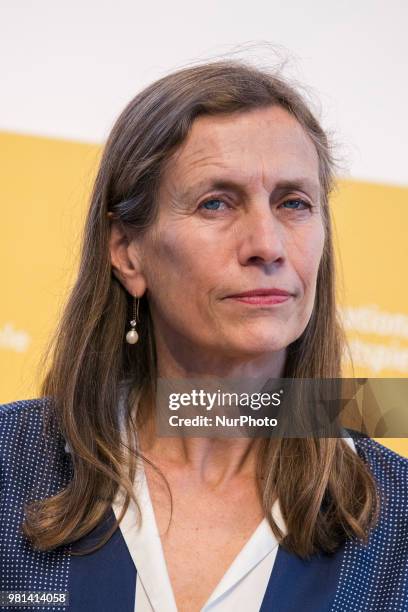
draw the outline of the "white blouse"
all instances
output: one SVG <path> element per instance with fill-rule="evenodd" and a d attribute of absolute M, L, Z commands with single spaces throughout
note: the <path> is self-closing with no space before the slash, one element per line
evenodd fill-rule
<path fill-rule="evenodd" d="M 137 474 L 135 482 L 136 494 L 142 514 L 142 525 L 138 527 L 137 510 L 132 500 L 120 524 L 120 528 L 129 551 L 137 570 L 135 606 L 135 612 L 178 612 L 169 577 L 144 470 L 142 464 Z M 278 543 L 265 517 L 232 563 L 202 608 L 202 612 L 212 611 L 217 612 L 259 612 L 278 550 Z M 277 499 L 272 509 L 272 515 L 283 533 L 287 533 Z M 115 516 L 119 517 L 123 501 L 119 492 L 112 505 Z M 345 440 L 356 453 L 353 439 L 346 436 Z"/>

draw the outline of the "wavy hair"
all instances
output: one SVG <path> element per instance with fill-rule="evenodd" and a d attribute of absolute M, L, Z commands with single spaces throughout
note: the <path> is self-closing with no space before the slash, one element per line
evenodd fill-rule
<path fill-rule="evenodd" d="M 55 495 L 32 503 L 26 509 L 23 531 L 35 547 L 45 550 L 75 542 L 98 525 L 106 515 L 119 489 L 123 487 L 125 499 L 120 521 L 132 498 L 137 505 L 133 484 L 138 459 L 142 456 L 134 433 L 147 416 L 141 408 L 134 419 L 134 407 L 139 397 L 154 397 L 157 372 L 153 327 L 146 296 L 140 300 L 139 343 L 130 347 L 124 340 L 127 322 L 131 316 L 132 298 L 111 271 L 109 247 L 111 217 L 136 233 L 141 233 L 155 221 L 158 209 L 158 188 L 166 162 L 186 138 L 195 119 L 200 116 L 241 113 L 269 106 L 279 106 L 294 116 L 314 143 L 318 155 L 322 210 L 325 232 L 325 243 L 318 273 L 314 307 L 306 329 L 289 347 L 283 376 L 294 378 L 336 378 L 341 376 L 341 360 L 346 343 L 335 301 L 335 270 L 329 197 L 335 185 L 335 162 L 332 145 L 301 92 L 276 70 L 260 69 L 239 60 L 222 59 L 180 69 L 161 78 L 143 89 L 127 106 L 116 121 L 105 146 L 93 190 L 85 227 L 78 276 L 44 359 L 52 358 L 42 384 L 41 395 L 52 399 L 48 422 L 55 424 L 70 446 L 73 470 L 71 482 Z M 375 481 L 364 461 L 340 438 L 283 438 L 263 440 L 258 459 L 258 486 L 265 513 L 281 545 L 303 557 L 318 551 L 333 551 L 347 538 L 358 538 L 365 541 L 378 516 L 379 500 Z M 269 510 L 277 497 L 289 532 L 284 538 Z M 124 401 L 123 422 L 129 443 L 124 445 L 120 432 L 118 406 L 124 382 L 127 390 Z M 103 545 L 119 525 L 116 523 L 91 551 Z"/>

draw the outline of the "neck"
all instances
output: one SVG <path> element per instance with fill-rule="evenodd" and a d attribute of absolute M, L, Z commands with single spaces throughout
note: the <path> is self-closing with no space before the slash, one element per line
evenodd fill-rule
<path fill-rule="evenodd" d="M 256 472 L 256 453 L 260 440 L 253 438 L 215 438 L 157 437 L 150 421 L 138 434 L 140 449 L 144 457 L 151 461 L 165 473 L 171 471 L 192 476 L 197 482 L 201 482 L 214 487 L 220 487 L 238 477 L 254 477 Z"/>
<path fill-rule="evenodd" d="M 140 449 L 143 455 L 165 471 L 175 469 L 193 473 L 200 481 L 217 487 L 237 476 L 255 475 L 257 451 L 261 439 L 238 437 L 240 438 L 188 437 L 188 432 L 179 431 L 179 437 L 160 437 L 156 435 L 156 406 L 152 398 L 143 397 L 143 412 L 147 417 L 143 424 L 138 430 Z M 158 364 L 159 377 L 171 379 L 197 378 L 215 376 L 219 379 L 226 378 L 244 382 L 241 391 L 254 392 L 260 388 L 254 388 L 253 384 L 259 385 L 259 379 L 278 378 L 283 376 L 286 350 L 271 355 L 244 360 L 206 359 L 201 356 L 198 360 L 182 361 L 172 358 L 166 359 L 166 353 L 159 353 Z"/>

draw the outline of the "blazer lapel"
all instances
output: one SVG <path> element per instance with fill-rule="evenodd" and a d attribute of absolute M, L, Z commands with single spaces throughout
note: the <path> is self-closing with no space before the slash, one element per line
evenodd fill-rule
<path fill-rule="evenodd" d="M 326 612 L 330 610 L 333 603 L 340 576 L 340 570 L 344 552 L 345 544 L 332 554 L 315 554 L 309 560 L 304 560 L 294 554 L 289 553 L 280 546 L 277 554 L 260 612 L 292 612 L 297 609 L 303 612 Z"/>
<path fill-rule="evenodd" d="M 111 612 L 118 609 L 122 612 L 134 612 L 136 581 L 136 569 L 120 530 L 118 527 L 114 534 L 107 543 L 95 552 L 84 556 L 71 555 L 68 590 L 69 594 L 69 612 Z M 116 518 L 111 508 L 104 522 L 83 538 L 72 546 L 72 551 L 84 549 L 94 544 L 112 525 Z"/>

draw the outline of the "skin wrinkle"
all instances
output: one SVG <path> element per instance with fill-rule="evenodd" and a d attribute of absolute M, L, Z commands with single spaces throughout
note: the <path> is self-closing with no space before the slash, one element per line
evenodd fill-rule
<path fill-rule="evenodd" d="M 319 203 L 314 199 L 318 193 L 318 160 L 314 146 L 299 124 L 283 110 L 275 108 L 251 113 L 251 119 L 202 117 L 196 120 L 188 138 L 167 164 L 159 190 L 160 212 L 157 226 L 150 232 L 150 244 L 145 239 L 141 249 L 146 267 L 147 287 L 155 287 L 149 291 L 153 317 L 160 321 L 160 340 L 174 356 L 182 341 L 186 357 L 200 348 L 200 364 L 205 363 L 203 350 L 224 354 L 227 359 L 240 356 L 262 362 L 261 352 L 268 353 L 281 351 L 301 334 L 311 314 L 318 266 L 322 251 L 324 234 Z M 273 313 L 267 309 L 235 308 L 235 312 L 221 311 L 222 298 L 229 294 L 255 287 L 276 285 L 296 292 L 296 300 L 309 295 L 307 302 L 295 309 L 286 305 Z M 203 176 L 233 178 L 246 188 L 229 195 L 239 210 L 238 218 L 223 211 L 202 217 L 196 207 L 211 193 L 202 191 L 194 198 L 185 200 L 182 193 L 195 187 Z M 312 213 L 306 212 L 285 221 L 285 212 L 278 214 L 276 205 L 284 196 L 270 203 L 270 196 L 280 179 L 294 180 L 303 176 L 315 185 L 315 190 L 290 192 L 291 197 L 302 197 L 316 206 Z M 268 318 L 285 323 L 286 343 L 278 332 L 261 342 Z M 228 350 L 231 343 L 231 332 L 227 333 L 225 316 L 235 320 L 234 335 L 242 337 L 239 349 Z M 222 269 L 228 269 L 234 259 L 239 265 L 241 274 L 235 269 L 229 274 L 211 275 L 210 271 L 221 258 L 225 264 Z M 279 271 L 288 267 L 291 252 L 298 254 L 291 273 Z M 163 284 L 171 288 L 164 300 Z M 263 273 L 249 273 L 252 267 Z M 182 319 L 169 313 L 182 313 Z M 258 137 L 254 145 L 254 131 Z M 216 199 L 226 200 L 222 194 Z M 201 268 L 200 260 L 207 264 Z M 258 120 L 254 129 L 254 117 Z M 213 368 L 218 367 L 216 358 Z"/>
<path fill-rule="evenodd" d="M 208 166 L 214 165 L 222 170 L 228 170 L 229 166 L 218 160 L 217 155 L 225 153 L 229 143 L 233 148 L 239 147 L 245 156 L 245 147 L 243 143 L 250 142 L 240 136 L 232 137 L 228 144 L 222 143 L 220 147 L 219 144 L 223 137 L 222 128 L 222 124 L 231 120 L 231 117 L 217 117 L 218 125 L 213 126 L 213 131 L 208 135 L 209 146 L 213 145 L 216 150 L 216 154 L 212 156 L 208 154 L 207 146 L 202 146 L 190 153 L 186 153 L 191 139 L 191 134 L 181 146 L 173 155 L 168 162 L 166 169 L 167 173 L 171 175 L 171 168 L 176 165 L 181 156 L 184 156 L 186 164 L 191 166 L 191 171 L 197 167 L 201 170 Z M 297 135 L 303 142 L 306 148 L 314 147 L 307 135 L 299 124 L 293 120 L 293 129 L 298 131 Z M 310 191 L 309 195 L 317 200 L 320 189 L 318 180 L 316 181 L 311 181 L 309 187 Z M 239 117 L 242 127 L 251 129 L 250 118 L 255 110 Z M 290 138 L 284 131 L 278 135 L 282 145 L 290 143 Z M 267 118 L 259 120 L 260 127 L 266 130 L 270 127 L 270 123 Z M 196 185 L 190 190 L 186 190 L 186 192 L 181 192 L 181 199 L 185 198 L 192 197 L 191 191 L 195 191 Z M 265 169 L 263 169 L 262 178 L 262 182 L 266 191 L 272 191 L 272 189 L 268 189 Z M 256 175 L 248 180 L 248 184 L 256 183 Z M 173 193 L 177 193 L 177 184 L 173 183 Z M 286 112 L 279 108 L 273 109 L 280 114 Z M 253 156 L 253 150 L 247 148 L 250 157 Z M 308 176 L 302 177 L 304 181 L 309 181 Z M 190 170 L 187 166 L 187 178 Z M 239 172 L 237 177 L 239 180 Z"/>

